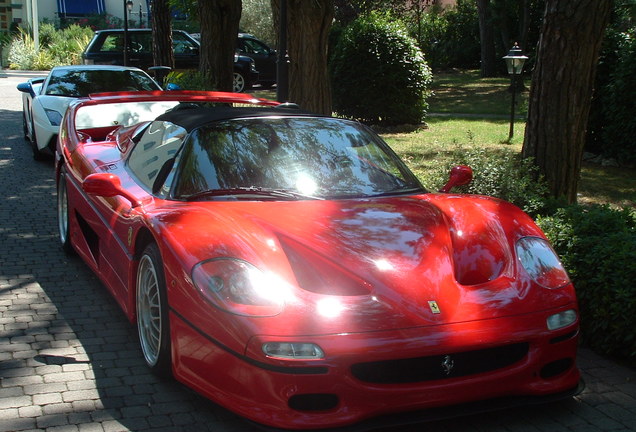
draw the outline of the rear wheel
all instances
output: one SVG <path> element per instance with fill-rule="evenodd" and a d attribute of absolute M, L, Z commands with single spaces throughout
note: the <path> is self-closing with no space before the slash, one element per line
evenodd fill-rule
<path fill-rule="evenodd" d="M 62 168 L 58 179 L 57 190 L 57 205 L 58 227 L 59 237 L 62 248 L 66 254 L 73 254 L 73 248 L 70 241 L 69 220 L 69 211 L 67 189 L 66 171 Z"/>
<path fill-rule="evenodd" d="M 171 372 L 170 340 L 166 289 L 163 265 L 158 247 L 155 243 L 151 243 L 145 249 L 139 262 L 137 273 L 137 287 L 136 300 L 137 322 L 140 344 L 146 363 L 153 373 L 162 376 L 169 376 Z"/>

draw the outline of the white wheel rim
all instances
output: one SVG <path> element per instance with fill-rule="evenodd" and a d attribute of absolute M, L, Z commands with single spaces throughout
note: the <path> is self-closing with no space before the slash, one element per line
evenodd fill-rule
<path fill-rule="evenodd" d="M 141 347 L 146 361 L 150 366 L 154 366 L 158 361 L 161 339 L 161 303 L 158 280 L 156 270 L 152 260 L 148 255 L 144 255 L 140 261 L 137 276 L 137 321 Z"/>

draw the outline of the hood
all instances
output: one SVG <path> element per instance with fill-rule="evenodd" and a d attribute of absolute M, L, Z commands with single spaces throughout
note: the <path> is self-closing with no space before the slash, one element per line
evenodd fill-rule
<path fill-rule="evenodd" d="M 185 253 L 202 260 L 217 256 L 232 256 L 247 260 L 263 270 L 274 271 L 297 288 L 282 314 L 298 322 L 294 330 L 304 334 L 376 331 L 479 320 L 532 312 L 572 301 L 569 291 L 556 292 L 534 286 L 517 267 L 514 252 L 515 241 L 525 235 L 544 236 L 529 217 L 512 205 L 491 198 L 428 194 L 424 196 L 357 200 L 256 203 L 198 203 L 188 211 L 189 222 L 179 224 L 182 229 L 195 229 L 188 238 L 196 238 Z M 287 332 L 284 327 L 270 331 Z"/>
<path fill-rule="evenodd" d="M 71 102 L 78 98 L 72 97 L 61 96 L 47 95 L 41 95 L 37 97 L 37 101 L 41 104 L 43 108 L 57 111 L 63 116 L 66 110 Z"/>

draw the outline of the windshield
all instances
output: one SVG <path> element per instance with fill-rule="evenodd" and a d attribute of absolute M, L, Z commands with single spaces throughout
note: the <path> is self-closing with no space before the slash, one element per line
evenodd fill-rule
<path fill-rule="evenodd" d="M 151 91 L 160 89 L 156 83 L 149 77 L 140 71 L 128 70 L 102 70 L 98 69 L 82 70 L 65 69 L 58 71 L 54 71 L 50 78 L 45 94 L 50 95 L 72 97 L 85 97 L 92 93 L 124 91 Z"/>
<path fill-rule="evenodd" d="M 318 198 L 346 198 L 423 192 L 420 183 L 401 161 L 379 137 L 367 128 L 357 123 L 333 118 L 289 117 L 281 118 L 267 117 L 224 121 L 199 128 L 192 133 L 183 148 L 173 196 L 178 199 L 209 199 L 223 195 L 223 190 L 229 195 L 247 195 L 235 193 L 237 189 L 272 191 L 289 191 L 305 197 Z"/>

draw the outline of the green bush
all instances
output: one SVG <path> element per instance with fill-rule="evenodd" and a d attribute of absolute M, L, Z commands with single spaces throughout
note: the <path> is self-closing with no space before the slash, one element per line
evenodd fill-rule
<path fill-rule="evenodd" d="M 636 110 L 636 85 L 633 79 L 634 62 L 636 62 L 636 17 L 631 0 L 617 0 L 614 5 L 614 11 L 603 41 L 603 46 L 597 69 L 594 95 L 588 123 L 588 133 L 585 149 L 590 152 L 618 159 L 621 163 L 632 164 L 636 163 L 636 142 L 633 138 L 636 133 L 636 118 L 633 114 Z"/>
<path fill-rule="evenodd" d="M 459 0 L 453 8 L 433 8 L 430 12 L 423 15 L 421 22 L 413 22 L 410 26 L 412 34 L 416 35 L 420 47 L 425 54 L 429 63 L 434 69 L 453 68 L 468 68 L 472 69 L 479 68 L 481 55 L 480 50 L 479 22 L 475 1 Z"/>
<path fill-rule="evenodd" d="M 55 66 L 77 64 L 81 63 L 81 54 L 93 36 L 93 31 L 89 28 L 72 25 L 63 30 L 56 30 L 53 24 L 43 23 L 39 30 L 39 40 L 40 50 L 36 51 L 34 41 L 29 32 L 21 28 L 19 32 L 10 43 L 8 61 L 11 69 L 30 70 L 48 70 Z"/>
<path fill-rule="evenodd" d="M 432 77 L 431 72 L 421 52 L 400 22 L 386 15 L 374 13 L 357 19 L 344 30 L 332 55 L 330 67 L 331 72 L 334 108 L 338 114 L 372 124 L 392 125 L 403 124 L 420 124 L 427 110 L 426 99 Z"/>
<path fill-rule="evenodd" d="M 508 151 L 497 151 L 474 148 L 469 150 L 458 147 L 452 151 L 451 162 L 430 172 L 423 182 L 433 190 L 437 190 L 446 183 L 450 169 L 455 165 L 461 164 L 470 166 L 473 170 L 474 180 L 468 185 L 456 188 L 457 192 L 493 196 L 511 202 L 526 212 L 532 215 L 537 215 L 545 208 L 548 189 L 543 179 L 536 180 L 537 168 L 530 159 L 522 159 L 519 153 Z"/>
<path fill-rule="evenodd" d="M 629 209 L 618 210 L 605 206 L 571 206 L 557 210 L 554 215 L 538 218 L 538 224 L 543 229 L 561 258 L 575 285 L 580 305 L 582 334 L 584 342 L 601 353 L 625 358 L 636 363 L 636 284 L 636 213 Z"/>
<path fill-rule="evenodd" d="M 165 80 L 166 85 L 169 83 L 178 85 L 183 90 L 198 90 L 211 91 L 216 90 L 208 77 L 196 70 L 187 70 L 185 71 L 173 71 L 168 74 Z"/>

